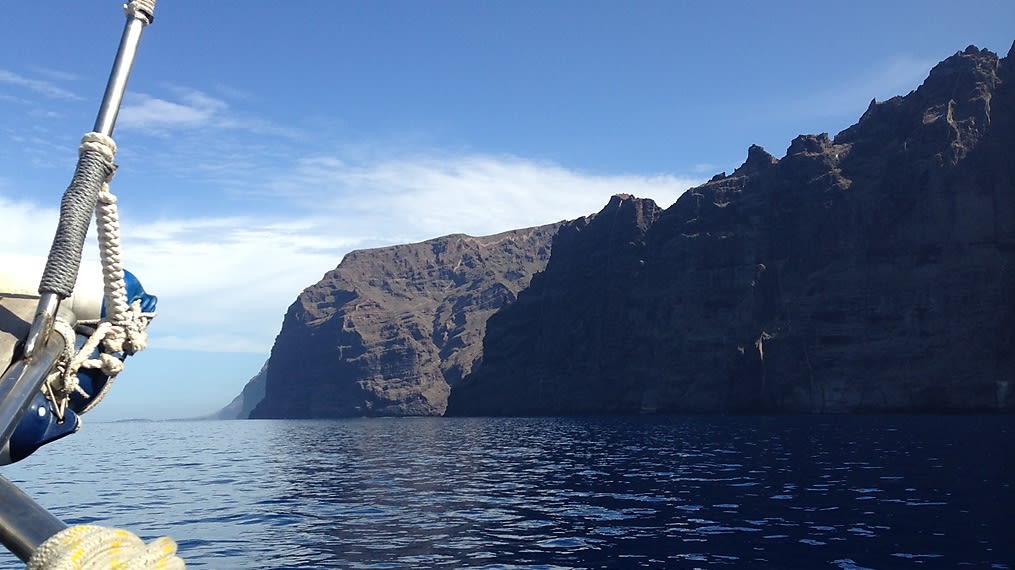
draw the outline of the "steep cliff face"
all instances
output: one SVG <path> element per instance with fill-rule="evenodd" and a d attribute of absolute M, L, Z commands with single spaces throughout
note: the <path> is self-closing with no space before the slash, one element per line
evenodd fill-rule
<path fill-rule="evenodd" d="M 871 105 L 858 123 L 834 137 L 809 135 L 797 137 L 781 160 L 754 146 L 742 167 L 685 193 L 671 208 L 659 213 L 640 200 L 618 196 L 597 216 L 565 225 L 555 241 L 553 259 L 517 301 L 489 320 L 482 365 L 453 389 L 448 414 L 555 414 L 708 411 L 840 412 L 882 410 L 986 410 L 1015 408 L 1015 233 L 1015 60 L 970 47 L 939 64 L 916 92 Z"/>
<path fill-rule="evenodd" d="M 600 213 L 565 224 L 553 241 L 554 252 L 544 272 L 535 276 L 529 288 L 518 297 L 516 310 L 503 310 L 489 319 L 487 335 L 497 331 L 484 345 L 483 364 L 452 392 L 452 413 L 499 413 L 514 414 L 551 413 L 551 410 L 598 413 L 639 409 L 631 400 L 640 398 L 629 382 L 621 382 L 631 364 L 629 346 L 635 317 L 632 311 L 631 284 L 644 269 L 646 231 L 662 212 L 653 201 L 618 194 Z"/>
<path fill-rule="evenodd" d="M 441 415 L 445 410 L 450 387 L 471 372 L 481 353 L 481 342 L 488 317 L 514 299 L 528 285 L 532 275 L 546 267 L 552 237 L 559 225 L 554 224 L 483 237 L 452 235 L 420 243 L 352 252 L 317 284 L 305 290 L 288 310 L 268 362 L 266 396 L 251 414 L 251 418 L 321 418 L 351 416 L 416 415 Z"/>

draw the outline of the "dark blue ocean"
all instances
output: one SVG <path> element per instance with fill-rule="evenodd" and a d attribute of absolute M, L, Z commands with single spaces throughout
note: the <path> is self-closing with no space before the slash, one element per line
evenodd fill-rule
<path fill-rule="evenodd" d="M 58 516 L 71 523 L 92 523 L 129 528 L 147 539 L 166 534 L 177 540 L 190 569 L 388 568 L 759 568 L 842 569 L 1015 568 L 1015 416 L 899 416 L 834 416 L 457 419 L 425 418 L 330 421 L 254 421 L 85 424 L 82 432 L 45 448 L 24 462 L 0 470 Z M 18 561 L 4 551 L 0 568 L 18 568 Z"/>

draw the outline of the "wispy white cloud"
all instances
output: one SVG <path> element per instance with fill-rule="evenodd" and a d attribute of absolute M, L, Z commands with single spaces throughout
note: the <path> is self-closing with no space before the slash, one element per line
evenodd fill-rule
<path fill-rule="evenodd" d="M 835 82 L 766 107 L 765 117 L 787 122 L 805 122 L 813 126 L 808 132 L 813 132 L 816 125 L 815 119 L 841 118 L 847 124 L 829 126 L 843 128 L 856 121 L 865 110 L 871 99 L 882 101 L 898 95 L 905 95 L 918 87 L 936 62 L 932 60 L 903 55 L 888 58 L 880 62 L 873 62 L 863 73 L 843 77 Z"/>
<path fill-rule="evenodd" d="M 75 73 L 34 65 L 28 67 L 35 73 L 53 80 L 64 82 L 80 81 L 83 77 L 80 75 Z"/>
<path fill-rule="evenodd" d="M 0 252 L 43 256 L 47 255 L 58 218 L 58 205 L 42 206 L 29 201 L 8 197 L 15 194 L 13 184 L 6 179 L 0 177 L 0 212 L 2 212 L 3 229 L 0 233 Z"/>
<path fill-rule="evenodd" d="M 305 220 L 286 221 L 268 217 L 206 218 L 163 220 L 145 223 L 124 221 L 124 244 L 126 264 L 160 300 L 160 315 L 152 335 L 166 335 L 168 348 L 214 351 L 252 351 L 266 354 L 280 326 L 285 309 L 302 289 L 311 284 L 336 265 L 341 257 L 353 244 L 351 240 L 328 236 L 325 229 Z"/>
<path fill-rule="evenodd" d="M 287 127 L 275 125 L 269 121 L 234 110 L 225 99 L 214 97 L 200 90 L 178 86 L 168 86 L 168 95 L 159 97 L 144 93 L 129 94 L 119 113 L 117 124 L 120 130 L 139 130 L 151 133 L 162 133 L 202 129 L 220 129 L 245 131 L 251 133 L 287 137 L 298 137 L 300 132 Z M 234 93 L 230 94 L 235 98 L 242 98 L 242 94 Z M 230 93 L 226 88 L 218 88 L 221 92 Z"/>
<path fill-rule="evenodd" d="M 857 120 L 871 99 L 883 101 L 896 96 L 903 96 L 918 87 L 927 76 L 936 61 L 903 55 L 893 57 L 872 66 L 864 74 L 846 79 L 840 84 L 830 85 L 828 90 L 818 93 L 815 97 L 815 102 L 834 112 L 854 112 Z"/>
<path fill-rule="evenodd" d="M 247 101 L 256 99 L 255 95 L 249 91 L 238 89 L 227 84 L 219 83 L 214 86 L 212 90 L 229 99 L 234 100 L 243 100 Z"/>
<path fill-rule="evenodd" d="M 213 98 L 195 90 L 181 94 L 178 101 L 171 101 L 141 93 L 131 95 L 123 105 L 118 116 L 117 124 L 120 129 L 132 129 L 155 130 L 176 128 L 188 129 L 205 127 L 217 120 L 228 108 L 228 104 L 221 100 Z"/>
<path fill-rule="evenodd" d="M 74 93 L 49 81 L 31 78 L 6 70 L 0 69 L 0 83 L 6 84 L 21 88 L 26 89 L 52 99 L 71 100 L 81 100 L 82 98 Z"/>
<path fill-rule="evenodd" d="M 623 192 L 654 198 L 663 206 L 669 206 L 685 189 L 701 181 L 695 178 L 666 175 L 593 175 L 570 170 L 559 165 L 514 157 L 473 154 L 464 156 L 417 156 L 366 162 L 350 162 L 335 156 L 318 156 L 300 160 L 286 177 L 273 180 L 268 188 L 272 194 L 286 196 L 309 207 L 355 214 L 354 224 L 366 233 L 369 228 L 397 229 L 398 235 L 408 237 L 432 236 L 458 232 L 482 234 L 570 219 L 598 211 L 613 194 Z"/>
<path fill-rule="evenodd" d="M 277 215 L 169 221 L 150 224 L 134 233 L 132 245 L 146 277 L 165 292 L 167 303 L 184 303 L 178 309 L 194 322 L 186 326 L 199 333 L 190 344 L 177 326 L 171 326 L 175 347 L 199 348 L 209 330 L 229 331 L 230 346 L 237 350 L 258 348 L 266 353 L 280 325 L 285 309 L 302 289 L 316 282 L 351 249 L 417 241 L 452 233 L 483 235 L 592 214 L 602 208 L 613 193 L 624 192 L 655 198 L 666 207 L 697 180 L 665 175 L 647 177 L 634 175 L 602 176 L 583 174 L 555 165 L 516 158 L 475 155 L 462 157 L 409 158 L 351 165 L 339 158 L 322 156 L 299 161 L 290 172 L 269 184 L 281 204 Z M 221 347 L 207 346 L 206 350 L 225 350 Z"/>
<path fill-rule="evenodd" d="M 9 102 L 21 105 L 27 105 L 31 103 L 30 100 L 8 94 L 0 93 L 0 102 Z"/>
<path fill-rule="evenodd" d="M 622 192 L 652 198 L 665 207 L 700 179 L 672 175 L 594 174 L 573 170 L 555 163 L 512 156 L 434 151 L 394 154 L 369 146 L 350 146 L 335 152 L 305 155 L 296 150 L 280 152 L 296 133 L 234 110 L 228 100 L 186 87 L 168 86 L 158 95 L 130 94 L 118 117 L 118 132 L 129 131 L 137 144 L 121 146 L 120 160 L 129 168 L 143 151 L 147 173 L 156 166 L 168 173 L 182 170 L 188 188 L 231 192 L 253 197 L 257 206 L 243 209 L 245 215 L 226 215 L 205 208 L 195 190 L 193 214 L 156 214 L 150 205 L 135 207 L 126 193 L 121 205 L 125 265 L 160 299 L 159 316 L 152 328 L 152 345 L 176 349 L 268 353 L 286 310 L 302 289 L 315 283 L 352 249 L 418 241 L 453 233 L 483 235 L 580 217 L 600 210 L 613 194 Z M 0 235 L 0 251 L 46 255 L 56 223 L 56 208 L 12 199 L 16 194 L 0 182 L 0 204 L 9 230 Z M 84 254 L 89 260 L 98 258 L 92 236 Z"/>
<path fill-rule="evenodd" d="M 152 346 L 179 349 L 268 353 L 286 310 L 302 289 L 316 282 L 352 249 L 418 241 L 452 233 L 483 235 L 592 214 L 602 208 L 613 193 L 625 192 L 656 199 L 665 207 L 696 181 L 672 176 L 594 175 L 573 171 L 555 164 L 510 157 L 473 155 L 391 159 L 350 164 L 338 156 L 320 156 L 298 161 L 286 172 L 266 184 L 275 194 L 278 208 L 246 216 L 197 215 L 190 217 L 147 219 L 126 201 L 122 224 L 125 263 L 160 300 L 160 315 L 152 327 Z M 8 193 L 0 185 L 0 206 L 17 231 L 3 233 L 0 249 L 45 255 L 56 223 L 56 210 L 4 198 Z M 94 259 L 95 245 L 86 245 L 86 256 Z"/>
<path fill-rule="evenodd" d="M 894 55 L 879 61 L 871 61 L 867 67 L 857 72 L 825 75 L 832 79 L 806 88 L 795 88 L 788 93 L 760 93 L 759 97 L 742 103 L 742 115 L 748 122 L 748 127 L 760 134 L 752 135 L 752 143 L 760 144 L 775 155 L 780 156 L 779 149 L 787 148 L 792 137 L 798 134 L 826 132 L 833 136 L 856 122 L 864 112 L 872 99 L 883 101 L 898 95 L 904 96 L 921 84 L 936 61 L 909 55 Z M 834 68 L 835 60 L 830 55 L 828 65 Z"/>

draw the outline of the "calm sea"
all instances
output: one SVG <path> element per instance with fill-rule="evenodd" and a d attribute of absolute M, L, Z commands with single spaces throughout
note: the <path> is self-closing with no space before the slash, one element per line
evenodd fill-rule
<path fill-rule="evenodd" d="M 1015 568 L 1015 416 L 693 417 L 468 419 L 415 418 L 332 421 L 254 421 L 85 424 L 83 432 L 43 449 L 27 461 L 0 470 L 65 521 L 125 527 L 147 538 L 168 534 L 178 541 L 189 567 L 216 569 L 375 568 L 915 568 Z M 0 568 L 18 568 L 18 561 L 4 551 Z"/>

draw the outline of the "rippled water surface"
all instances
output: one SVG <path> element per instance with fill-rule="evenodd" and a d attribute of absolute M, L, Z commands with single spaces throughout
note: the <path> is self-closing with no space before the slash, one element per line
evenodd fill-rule
<path fill-rule="evenodd" d="M 446 419 L 436 418 L 329 421 L 253 421 L 87 424 L 81 433 L 45 448 L 24 462 L 0 470 L 58 516 L 71 523 L 87 522 L 128 528 L 147 538 L 167 534 L 177 539 L 189 568 L 286 568 L 1012 568 L 1015 564 L 1015 418 L 1008 416 L 698 417 L 653 418 Z M 0 567 L 18 568 L 17 560 L 3 552 Z"/>

